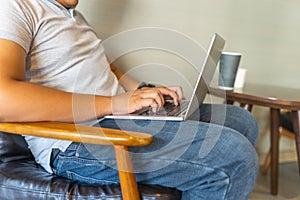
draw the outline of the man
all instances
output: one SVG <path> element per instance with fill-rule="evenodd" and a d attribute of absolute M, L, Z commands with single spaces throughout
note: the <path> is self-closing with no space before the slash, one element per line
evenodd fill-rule
<path fill-rule="evenodd" d="M 0 13 L 0 120 L 17 122 L 28 121 L 55 121 L 89 123 L 96 117 L 101 119 L 105 115 L 120 113 L 130 113 L 145 107 L 151 106 L 154 111 L 159 110 L 164 103 L 164 97 L 169 95 L 177 106 L 182 97 L 181 87 L 144 87 L 137 89 L 140 83 L 125 75 L 115 67 L 110 67 L 105 56 L 104 50 L 94 31 L 86 22 L 80 13 L 75 8 L 79 0 L 10 0 L 2 2 Z M 254 186 L 258 167 L 257 157 L 254 147 L 256 142 L 258 129 L 255 119 L 245 110 L 232 106 L 227 106 L 224 127 L 221 120 L 222 114 L 214 120 L 217 125 L 191 120 L 183 122 L 163 122 L 140 120 L 136 121 L 124 120 L 111 120 L 105 119 L 92 125 L 111 128 L 121 128 L 125 130 L 145 132 L 155 135 L 153 142 L 150 146 L 143 148 L 132 148 L 134 165 L 138 182 L 174 187 L 183 192 L 182 199 L 247 199 Z M 49 172 L 83 182 L 104 184 L 119 183 L 113 153 L 111 147 L 96 145 L 87 145 L 60 140 L 55 140 L 26 136 L 25 138 L 37 162 Z M 201 105 L 200 110 L 200 121 L 209 121 L 211 117 L 211 105 Z M 210 130 L 221 132 L 216 141 L 211 138 Z M 223 110 L 223 105 L 216 106 L 217 110 Z"/>

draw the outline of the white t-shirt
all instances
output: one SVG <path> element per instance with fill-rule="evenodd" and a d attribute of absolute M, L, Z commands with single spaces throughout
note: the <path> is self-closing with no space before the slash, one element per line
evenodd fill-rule
<path fill-rule="evenodd" d="M 93 94 L 109 96 L 117 94 L 120 88 L 116 77 L 111 71 L 100 40 L 94 31 L 79 12 L 75 10 L 68 10 L 54 0 L 6 0 L 1 2 L 0 11 L 0 38 L 14 41 L 23 47 L 27 54 L 26 63 L 26 77 L 27 81 L 65 91 L 84 94 Z M 64 152 L 71 142 L 67 141 L 41 138 L 37 137 L 24 136 L 37 162 L 49 172 L 52 173 L 49 163 L 52 148 L 58 148 Z M 57 103 L 60 103 L 58 98 Z"/>

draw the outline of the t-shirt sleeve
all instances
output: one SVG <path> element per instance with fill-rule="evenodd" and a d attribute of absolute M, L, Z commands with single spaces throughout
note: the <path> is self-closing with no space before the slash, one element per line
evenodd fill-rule
<path fill-rule="evenodd" d="M 28 5 L 25 5 L 27 1 L 19 0 L 4 0 L 6 1 L 1 1 L 0 12 L 0 38 L 3 39 L 10 40 L 17 43 L 18 44 L 23 47 L 27 54 L 29 51 L 33 35 L 32 32 L 32 28 L 30 22 L 30 16 L 28 10 L 25 8 L 28 8 Z"/>

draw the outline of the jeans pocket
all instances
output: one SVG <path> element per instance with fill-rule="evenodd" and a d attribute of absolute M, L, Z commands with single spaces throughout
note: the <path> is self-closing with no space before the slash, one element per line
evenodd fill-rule
<path fill-rule="evenodd" d="M 95 178 L 93 177 L 84 176 L 75 172 L 71 171 L 67 171 L 66 174 L 69 179 L 81 182 L 84 182 L 90 184 L 95 184 L 106 185 L 117 184 L 120 182 L 116 181 L 108 180 Z"/>
<path fill-rule="evenodd" d="M 118 184 L 119 182 L 118 175 L 118 171 L 108 166 L 108 163 L 115 163 L 115 160 L 103 161 L 98 160 L 92 155 L 87 150 L 82 144 L 78 143 L 72 143 L 65 152 L 61 152 L 57 157 L 56 174 L 67 178 L 76 181 L 83 182 L 91 184 L 100 184 L 104 185 L 111 184 Z"/>

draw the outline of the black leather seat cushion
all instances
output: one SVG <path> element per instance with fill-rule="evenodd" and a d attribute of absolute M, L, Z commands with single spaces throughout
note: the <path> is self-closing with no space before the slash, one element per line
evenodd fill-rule
<path fill-rule="evenodd" d="M 121 191 L 119 185 L 111 185 L 107 186 L 97 185 L 92 185 L 76 182 L 71 180 L 47 173 L 44 169 L 35 162 L 32 155 L 28 149 L 25 141 L 22 136 L 4 133 L 0 133 L 0 200 L 29 199 L 79 199 L 99 199 L 108 200 L 121 199 Z M 144 200 L 176 200 L 181 198 L 180 192 L 174 189 L 159 186 L 139 185 L 139 189 Z"/>

